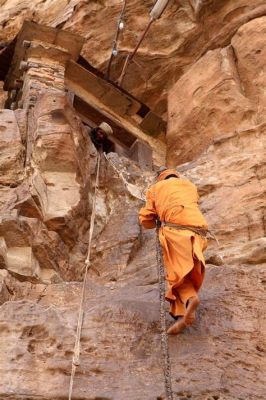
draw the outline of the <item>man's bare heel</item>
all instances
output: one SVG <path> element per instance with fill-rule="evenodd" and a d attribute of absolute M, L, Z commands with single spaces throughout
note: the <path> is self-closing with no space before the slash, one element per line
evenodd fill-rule
<path fill-rule="evenodd" d="M 188 306 L 186 310 L 186 313 L 184 317 L 185 322 L 187 326 L 192 324 L 194 322 L 195 318 L 195 312 L 200 303 L 198 296 L 192 296 L 188 301 Z"/>
<path fill-rule="evenodd" d="M 167 333 L 173 335 L 181 333 L 187 326 L 186 322 L 185 321 L 183 316 L 182 318 L 172 325 L 167 331 Z"/>

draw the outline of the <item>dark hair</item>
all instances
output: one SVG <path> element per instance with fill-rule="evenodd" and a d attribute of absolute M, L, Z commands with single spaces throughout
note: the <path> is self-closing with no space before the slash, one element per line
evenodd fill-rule
<path fill-rule="evenodd" d="M 179 177 L 173 174 L 171 174 L 167 176 L 164 180 L 174 177 L 174 178 L 178 178 Z"/>

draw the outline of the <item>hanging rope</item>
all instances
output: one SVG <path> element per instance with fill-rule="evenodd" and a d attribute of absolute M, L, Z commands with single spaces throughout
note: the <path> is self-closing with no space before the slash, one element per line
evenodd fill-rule
<path fill-rule="evenodd" d="M 166 400 L 173 400 L 173 396 L 171 378 L 171 369 L 169 352 L 168 343 L 168 338 L 166 328 L 165 298 L 165 278 L 164 267 L 162 257 L 161 247 L 159 239 L 159 227 L 157 227 L 156 232 L 156 246 L 157 268 L 159 284 L 160 308 L 160 314 L 161 336 L 161 343 L 163 358 L 163 364 L 164 376 L 165 388 Z"/>
<path fill-rule="evenodd" d="M 97 157 L 96 178 L 92 210 L 90 225 L 89 236 L 88 250 L 87 255 L 85 262 L 85 270 L 82 289 L 80 301 L 78 320 L 77 326 L 75 343 L 74 352 L 72 363 L 72 368 L 70 380 L 68 400 L 72 399 L 73 386 L 76 369 L 80 363 L 80 343 L 82 327 L 84 311 L 85 292 L 87 280 L 87 276 L 90 265 L 90 260 L 92 240 L 93 233 L 94 229 L 96 209 L 96 199 L 98 190 L 101 153 L 98 153 Z"/>
<path fill-rule="evenodd" d="M 101 153 L 98 153 L 97 157 L 96 178 L 94 195 L 92 209 L 87 256 L 85 262 L 85 270 L 81 295 L 80 302 L 74 351 L 72 363 L 72 367 L 69 388 L 68 400 L 72 400 L 73 387 L 76 370 L 80 363 L 80 343 L 84 312 L 84 308 L 85 292 L 88 272 L 90 265 L 91 247 L 95 221 L 96 207 L 96 199 L 98 190 Z M 166 400 L 173 400 L 173 396 L 171 380 L 171 370 L 168 343 L 168 338 L 166 330 L 165 298 L 165 286 L 164 265 L 163 265 L 161 249 L 159 238 L 159 228 L 157 228 L 156 248 L 158 277 L 159 281 L 160 305 L 161 342 L 163 357 L 163 364 Z"/>

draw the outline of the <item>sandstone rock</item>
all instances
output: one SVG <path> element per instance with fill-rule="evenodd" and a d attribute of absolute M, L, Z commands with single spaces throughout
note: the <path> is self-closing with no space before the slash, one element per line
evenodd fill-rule
<path fill-rule="evenodd" d="M 171 91 L 169 98 L 169 120 L 167 137 L 168 153 L 168 162 L 171 166 L 177 162 L 181 163 L 192 160 L 200 154 L 216 139 L 223 135 L 239 130 L 244 129 L 251 124 L 256 124 L 256 109 L 249 100 L 243 94 L 234 59 L 234 55 L 231 47 L 210 51 L 195 64 L 192 68 L 186 72 Z M 191 76 L 196 77 L 192 81 Z"/>
<path fill-rule="evenodd" d="M 221 244 L 220 249 L 212 241 L 208 250 L 206 278 L 201 293 L 201 303 L 195 325 L 178 337 L 169 338 L 174 398 L 200 400 L 263 400 L 265 396 L 264 360 L 265 320 L 262 305 L 265 297 L 264 150 L 265 124 L 262 68 L 265 62 L 263 43 L 265 18 L 257 18 L 265 13 L 264 1 L 192 1 L 171 2 L 162 19 L 154 24 L 136 58 L 139 65 L 131 64 L 126 86 L 164 114 L 166 106 L 167 89 L 177 81 L 169 97 L 168 165 L 178 165 L 181 173 L 196 183 L 201 195 L 201 207 Z M 5 131 L 12 140 L 4 143 L 4 148 L 13 159 L 10 164 L 0 156 L 1 185 L 0 190 L 0 399 L 67 399 L 79 305 L 87 247 L 95 174 L 95 150 L 61 86 L 63 76 L 56 91 L 49 88 L 49 80 L 43 79 L 30 110 L 5 110 L 0 115 L 0 125 L 12 115 L 12 129 Z M 96 224 L 93 238 L 92 263 L 85 292 L 84 319 L 81 340 L 81 362 L 75 378 L 73 399 L 152 400 L 165 398 L 160 343 L 159 308 L 154 231 L 145 231 L 138 226 L 137 211 L 147 187 L 154 179 L 154 174 L 140 169 L 134 162 L 114 154 L 109 156 L 113 164 L 102 158 L 96 210 Z M 109 57 L 115 18 L 120 10 L 121 2 L 37 2 L 30 4 L 9 0 L 1 4 L 0 21 L 4 27 L 0 34 L 1 40 L 9 39 L 15 35 L 24 18 L 35 14 L 35 19 L 55 26 L 60 25 L 87 35 L 87 42 L 83 55 L 103 70 Z M 128 5 L 125 31 L 119 46 L 122 51 L 113 64 L 112 77 L 118 77 L 125 53 L 132 49 L 137 40 L 136 32 L 141 32 L 148 19 L 148 10 L 152 2 L 134 2 Z M 50 76 L 50 70 L 30 77 L 38 80 Z M 22 161 L 13 155 L 23 154 Z M 221 254 L 225 262 L 219 263 Z"/>
<path fill-rule="evenodd" d="M 254 314 L 262 318 L 262 311 L 252 294 L 251 282 L 257 281 L 257 296 L 263 296 L 263 270 L 253 266 L 248 272 L 238 266 L 234 268 L 222 267 L 217 274 L 217 267 L 208 270 L 199 318 L 196 325 L 178 338 L 178 347 L 175 338 L 170 339 L 174 395 L 178 397 L 194 397 L 199 400 L 218 397 L 230 400 L 237 398 L 240 389 L 242 398 L 263 399 L 263 375 L 259 372 L 263 365 L 263 337 L 257 336 L 257 325 L 253 319 Z M 91 282 L 87 288 L 86 311 L 82 339 L 82 356 L 80 369 L 83 373 L 76 376 L 74 391 L 76 397 L 123 399 L 125 392 L 130 400 L 145 398 L 164 397 L 160 364 L 159 330 L 158 323 L 158 295 L 156 286 L 151 285 L 143 286 L 141 282 L 131 285 L 129 279 L 126 286 L 121 286 L 119 279 L 111 291 L 108 286 Z M 13 390 L 14 400 L 18 390 L 24 390 L 32 397 L 39 396 L 48 397 L 53 393 L 54 398 L 66 396 L 68 384 L 80 287 L 76 284 L 50 285 L 38 304 L 32 301 L 16 301 L 13 308 L 12 303 L 6 303 L 1 310 L 1 332 L 10 350 L 6 359 L 1 359 L 0 366 L 5 365 L 5 373 L 0 384 L 1 392 L 10 393 L 7 389 L 9 374 L 16 377 L 17 386 Z M 38 380 L 23 379 L 28 362 L 40 372 Z M 245 380 L 240 385 L 232 385 L 232 375 L 234 383 L 240 381 L 234 376 L 235 372 L 239 376 L 245 375 Z M 191 363 L 191 357 L 196 358 L 202 366 L 199 374 L 198 365 Z M 11 368 L 15 360 L 19 368 L 19 375 Z M 119 367 L 114 364 L 113 357 L 114 352 L 119 363 Z M 251 389 L 249 383 L 256 379 L 256 386 Z M 108 330 L 102 330 L 103 322 L 108 326 Z M 15 335 L 16 339 L 11 340 L 10 331 Z M 44 384 L 44 380 L 49 374 L 50 380 Z M 217 316 L 217 308 L 224 311 Z M 210 364 L 212 379 L 210 383 Z M 213 364 L 214 357 L 218 362 Z"/>
<path fill-rule="evenodd" d="M 38 277 L 40 268 L 38 263 L 32 252 L 32 247 L 10 247 L 7 252 L 7 268 L 10 273 L 17 275 L 19 280 L 21 278 L 35 279 Z"/>
<path fill-rule="evenodd" d="M 27 110 L 23 109 L 15 109 L 14 112 L 19 129 L 21 139 L 24 146 L 26 145 L 27 133 Z"/>
<path fill-rule="evenodd" d="M 244 243 L 264 236 L 264 186 L 265 176 L 263 172 L 264 154 L 264 150 L 265 126 L 259 126 L 245 130 L 222 141 L 217 141 L 209 147 L 209 149 L 194 162 L 186 165 L 185 176 L 191 179 L 198 187 L 201 194 L 201 207 L 205 214 L 210 225 L 211 230 L 216 234 L 222 245 L 230 246 L 233 250 L 235 243 Z M 206 185 L 206 182 L 213 180 L 213 176 L 217 184 Z M 214 242 L 213 247 L 219 252 Z M 257 177 L 256 170 L 260 171 Z"/>
<path fill-rule="evenodd" d="M 2 258 L 3 266 L 12 273 L 18 275 L 19 279 L 24 280 L 32 280 L 38 281 L 42 280 L 42 273 L 39 268 L 50 269 L 65 277 L 70 274 L 69 269 L 67 250 L 56 232 L 49 232 L 41 222 L 34 218 L 28 218 L 7 216 L 1 220 L 0 229 L 0 234 L 3 238 L 2 241 L 5 245 L 5 253 Z"/>
<path fill-rule="evenodd" d="M 258 97 L 256 90 L 258 86 L 255 78 L 244 74 L 244 70 L 239 70 L 241 63 L 245 64 L 245 53 L 237 48 L 243 49 L 245 31 L 245 42 L 249 42 L 248 38 L 252 32 L 259 38 L 257 42 L 253 40 L 253 50 L 260 64 L 261 45 L 260 37 L 264 35 L 265 18 L 260 18 L 242 26 L 238 33 L 232 39 L 234 53 L 238 52 L 236 63 L 230 46 L 225 49 L 212 51 L 203 56 L 176 84 L 169 97 L 168 164 L 173 165 L 198 157 L 193 162 L 180 166 L 180 171 L 197 183 L 202 199 L 202 208 L 206 215 L 211 227 L 222 243 L 222 248 L 215 251 L 223 253 L 223 247 L 229 247 L 225 258 L 227 262 L 234 259 L 235 242 L 240 243 L 256 240 L 263 236 L 265 232 L 264 221 L 264 184 L 265 180 L 264 161 L 265 133 L 265 119 L 261 113 L 264 103 L 263 96 Z M 245 89 L 244 86 L 254 87 L 254 91 Z M 261 36 L 256 34 L 260 30 Z M 217 57 L 221 61 L 217 64 Z"/>
<path fill-rule="evenodd" d="M 84 215 L 86 208 L 86 202 L 85 200 L 89 174 L 89 170 L 86 164 L 89 153 L 88 138 L 83 127 L 68 102 L 64 93 L 53 94 L 53 100 L 51 103 L 51 98 L 49 94 L 43 94 L 37 102 L 33 117 L 34 122 L 32 156 L 35 171 L 33 175 L 33 187 L 36 193 L 41 209 L 44 220 L 51 230 L 59 230 L 62 237 L 68 243 L 73 245 L 73 241 L 68 231 L 68 223 L 72 229 L 78 228 L 71 224 L 71 220 L 75 214 Z"/>
<path fill-rule="evenodd" d="M 118 279 L 119 275 L 123 275 L 123 271 L 127 266 L 130 259 L 134 254 L 134 250 L 139 234 L 139 227 L 137 213 L 139 208 L 131 205 L 129 200 L 124 199 L 118 199 L 113 205 L 113 212 L 109 215 L 108 224 L 101 233 L 95 248 L 97 258 L 94 263 L 94 266 L 100 275 L 104 277 L 107 280 L 112 280 L 114 281 Z M 114 231 L 119 229 L 119 235 L 114 235 Z M 125 208 L 123 213 L 121 216 L 121 208 Z M 109 269 L 105 267 L 108 265 L 112 267 Z"/>
<path fill-rule="evenodd" d="M 18 126 L 15 116 L 14 112 L 10 110 L 0 110 L 0 116 L 1 120 L 0 129 L 0 184 L 3 185 L 17 185 L 21 180 L 23 176 L 24 151 Z"/>
<path fill-rule="evenodd" d="M 167 106 L 166 100 L 167 91 L 192 63 L 208 50 L 225 46 L 239 27 L 249 20 L 265 14 L 265 5 L 263 1 L 252 1 L 238 0 L 233 2 L 212 0 L 196 2 L 182 1 L 170 3 L 164 13 L 162 18 L 154 23 L 136 57 L 136 63 L 130 64 L 124 85 L 124 87 L 146 102 L 158 112 L 165 113 Z M 81 34 L 85 33 L 87 41 L 83 49 L 83 55 L 95 66 L 105 69 L 110 55 L 116 20 L 121 10 L 121 2 L 113 7 L 108 3 L 104 4 L 93 3 L 89 4 L 79 3 L 73 10 L 72 17 L 66 21 L 64 26 Z M 139 36 L 143 31 L 149 20 L 149 12 L 154 2 L 142 3 L 134 0 L 126 8 L 125 29 L 121 36 L 121 40 L 118 46 L 119 53 L 115 59 L 112 70 L 112 78 L 117 79 L 120 75 L 126 54 L 135 47 Z M 105 21 L 106 30 L 102 29 L 98 19 Z M 99 37 L 101 41 L 101 50 L 98 45 Z"/>
<path fill-rule="evenodd" d="M 5 241 L 3 237 L 0 237 L 0 269 L 5 269 L 7 266 L 7 249 Z"/>
<path fill-rule="evenodd" d="M 3 109 L 4 108 L 5 100 L 6 102 L 7 93 L 3 91 L 3 82 L 0 82 L 0 109 Z"/>
<path fill-rule="evenodd" d="M 253 20 L 243 25 L 232 39 L 232 45 L 234 49 L 237 63 L 237 68 L 245 96 L 249 98 L 257 107 L 258 114 L 257 115 L 257 123 L 259 124 L 265 121 L 265 117 L 266 97 L 264 88 L 266 83 L 265 73 L 265 64 L 266 50 L 264 45 L 266 36 L 266 16 Z"/>
<path fill-rule="evenodd" d="M 168 91 L 173 85 L 194 62 L 209 50 L 226 46 L 239 27 L 249 21 L 261 16 L 265 15 L 265 0 L 248 0 L 223 1 L 215 0 L 201 1 L 191 0 L 189 1 L 176 1 L 170 2 L 161 19 L 155 22 L 151 28 L 136 57 L 136 63 L 130 65 L 124 85 L 127 89 L 145 102 L 157 112 L 166 114 L 167 108 L 167 97 Z M 12 39 L 16 35 L 25 19 L 33 19 L 37 22 L 73 31 L 82 35 L 86 40 L 82 55 L 94 66 L 105 72 L 109 60 L 118 17 L 121 11 L 121 2 L 87 2 L 59 0 L 55 2 L 39 0 L 24 7 L 24 3 L 18 0 L 8 0 L 2 5 L 0 13 L 0 24 L 5 27 L 0 32 L 0 41 L 6 42 Z M 120 76 L 125 57 L 136 46 L 138 38 L 149 20 L 149 12 L 154 2 L 141 2 L 133 0 L 126 6 L 125 27 L 118 44 L 118 55 L 115 59 L 111 71 L 111 77 L 115 80 Z"/>
<path fill-rule="evenodd" d="M 243 244 L 240 246 L 235 246 L 235 253 L 232 262 L 235 263 L 241 263 L 245 264 L 254 265 L 266 263 L 266 237 L 262 237 L 257 239 L 246 242 L 248 243 Z"/>
<path fill-rule="evenodd" d="M 10 300 L 11 297 L 6 285 L 5 280 L 7 272 L 2 270 L 0 270 L 0 306 L 6 302 Z M 1 265 L 0 263 L 0 267 L 1 269 Z"/>

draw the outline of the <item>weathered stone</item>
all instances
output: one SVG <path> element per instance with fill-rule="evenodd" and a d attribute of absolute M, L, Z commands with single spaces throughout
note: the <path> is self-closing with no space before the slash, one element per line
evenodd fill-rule
<path fill-rule="evenodd" d="M 69 267 L 67 251 L 62 241 L 56 232 L 49 232 L 41 222 L 35 218 L 17 217 L 7 216 L 2 219 L 0 226 L 0 236 L 2 236 L 3 248 L 7 254 L 3 256 L 3 267 L 12 273 L 19 275 L 21 279 L 29 279 L 33 278 L 38 281 L 42 280 L 42 273 L 40 268 L 54 270 L 60 277 L 60 275 L 66 279 L 70 279 L 71 275 L 71 271 Z"/>
<path fill-rule="evenodd" d="M 168 162 L 173 166 L 188 161 L 179 167 L 179 171 L 197 184 L 201 198 L 201 207 L 220 243 L 220 248 L 211 240 L 207 255 L 206 277 L 201 293 L 201 303 L 196 323 L 182 334 L 169 340 L 174 398 L 200 400 L 263 400 L 265 396 L 265 317 L 262 305 L 265 298 L 265 166 L 264 155 L 265 119 L 264 76 L 262 72 L 265 62 L 264 47 L 265 18 L 256 18 L 265 13 L 264 1 L 191 1 L 187 2 L 170 2 L 163 17 L 153 25 L 129 70 L 125 85 L 164 113 L 167 88 L 172 87 L 169 102 Z M 15 173 L 18 164 L 7 165 L 0 155 L 0 170 L 13 183 L 0 186 L 0 269 L 0 319 L 0 399 L 40 399 L 67 399 L 82 283 L 89 238 L 89 230 L 95 178 L 96 151 L 61 87 L 63 76 L 59 70 L 53 74 L 47 65 L 37 74 L 38 63 L 31 63 L 36 72 L 31 78 L 34 101 L 28 115 L 22 110 L 15 112 L 16 123 L 12 135 L 18 131 L 27 147 L 26 170 L 23 162 Z M 160 349 L 159 303 L 154 231 L 146 231 L 138 226 L 137 211 L 148 185 L 154 181 L 155 176 L 128 159 L 109 153 L 107 162 L 102 156 L 96 206 L 96 222 L 93 236 L 91 265 L 86 286 L 80 360 L 74 382 L 73 399 L 145 400 L 164 399 L 162 356 Z M 23 2 L 7 0 L 0 10 L 0 20 L 5 26 L 0 35 L 3 39 L 11 38 L 24 18 L 31 17 L 34 9 L 35 19 L 45 21 L 51 25 L 63 24 L 70 29 L 89 34 L 83 54 L 98 66 L 104 66 L 109 57 L 115 21 L 122 3 L 61 1 L 31 4 L 25 9 Z M 124 54 L 136 44 L 135 32 L 142 32 L 151 3 L 132 0 L 127 9 L 127 28 L 119 43 L 120 55 L 115 59 L 111 76 L 119 75 Z M 49 89 L 57 79 L 57 93 Z"/>
<path fill-rule="evenodd" d="M 88 139 L 84 129 L 67 100 L 66 96 L 63 94 L 52 95 L 53 101 L 50 94 L 43 94 L 38 100 L 33 114 L 32 133 L 32 149 L 30 158 L 34 164 L 34 170 L 32 181 L 34 190 L 40 206 L 44 221 L 49 227 L 49 229 L 59 231 L 62 237 L 68 244 L 73 246 L 73 230 L 78 228 L 77 223 L 72 224 L 73 215 L 84 215 L 87 206 L 85 201 L 86 195 L 85 191 L 88 183 L 89 170 L 86 164 L 89 152 Z M 72 232 L 68 231 L 72 228 Z"/>
<path fill-rule="evenodd" d="M 169 118 L 167 138 L 168 154 L 168 163 L 172 164 L 190 161 L 203 152 L 212 143 L 213 139 L 217 139 L 223 135 L 244 129 L 252 124 L 256 125 L 256 109 L 243 92 L 237 71 L 234 58 L 234 54 L 231 47 L 210 51 L 195 64 L 192 68 L 186 72 L 170 92 L 169 101 Z"/>
<path fill-rule="evenodd" d="M 3 237 L 0 237 L 0 269 L 6 269 L 7 267 L 7 249 L 5 241 Z"/>
<path fill-rule="evenodd" d="M 265 135 L 265 117 L 260 113 L 265 101 L 263 96 L 258 97 L 257 90 L 258 84 L 255 78 L 239 69 L 241 64 L 249 64 L 245 60 L 244 43 L 252 33 L 256 36 L 258 29 L 264 36 L 264 29 L 266 18 L 260 18 L 257 25 L 254 20 L 242 26 L 233 38 L 234 52 L 238 52 L 237 63 L 232 56 L 232 49 L 215 50 L 206 54 L 178 81 L 169 98 L 169 125 L 168 144 L 169 148 L 168 157 L 169 165 L 174 165 L 197 156 L 196 160 L 180 167 L 180 171 L 193 180 L 197 185 L 202 198 L 202 208 L 206 215 L 211 227 L 221 241 L 224 246 L 229 248 L 225 251 L 225 261 L 236 259 L 234 254 L 238 251 L 235 242 L 243 243 L 261 238 L 265 233 L 264 210 L 264 192 L 265 174 L 264 161 Z M 253 50 L 258 59 L 257 64 L 261 64 L 261 41 L 253 41 Z M 243 86 L 254 87 L 254 90 L 245 90 Z M 231 54 L 230 58 L 222 58 L 223 54 Z M 213 75 L 208 71 L 216 71 Z"/>
<path fill-rule="evenodd" d="M 11 274 L 15 274 L 18 278 L 27 279 L 37 279 L 39 274 L 40 269 L 39 264 L 33 254 L 31 247 L 10 247 L 7 251 L 7 269 Z"/>
<path fill-rule="evenodd" d="M 134 144 L 131 146 L 130 151 L 130 157 L 137 162 L 143 170 L 152 170 L 153 165 L 152 158 L 152 149 L 146 143 L 139 141 L 141 140 L 136 140 Z"/>
<path fill-rule="evenodd" d="M 232 39 L 232 45 L 234 49 L 237 64 L 237 68 L 242 87 L 246 97 L 248 97 L 254 104 L 257 108 L 258 113 L 256 122 L 259 124 L 265 121 L 266 96 L 265 91 L 266 80 L 265 73 L 265 65 L 266 51 L 265 47 L 266 31 L 266 16 L 254 19 L 241 27 Z"/>
<path fill-rule="evenodd" d="M 0 110 L 0 178 L 0 185 L 16 185 L 22 180 L 23 176 L 24 151 L 18 126 L 15 116 L 14 112 L 10 110 Z"/>
<path fill-rule="evenodd" d="M 0 109 L 3 109 L 4 107 L 5 102 L 7 97 L 7 92 L 4 92 L 3 89 L 3 82 L 0 82 Z"/>
<path fill-rule="evenodd" d="M 157 112 L 166 113 L 167 105 L 167 94 L 169 89 L 191 64 L 208 50 L 226 46 L 239 27 L 248 21 L 256 18 L 265 15 L 265 0 L 228 0 L 222 1 L 218 0 L 198 1 L 191 1 L 170 2 L 161 18 L 153 24 L 136 57 L 137 63 L 132 63 L 129 68 L 124 83 L 125 88 L 145 102 Z M 23 20 L 30 20 L 34 17 L 35 21 L 56 27 L 57 26 L 78 33 L 87 39 L 83 49 L 82 55 L 96 67 L 100 68 L 105 72 L 110 56 L 112 42 L 116 26 L 116 22 L 121 10 L 121 2 L 110 3 L 102 2 L 86 2 L 59 0 L 55 2 L 41 1 L 30 4 L 25 8 L 20 0 L 9 0 L 1 7 L 0 16 L 0 22 L 6 26 L 0 31 L 0 41 L 6 42 L 13 38 L 20 28 Z M 137 42 L 136 35 L 142 32 L 149 19 L 149 13 L 153 3 L 133 0 L 126 10 L 126 23 L 118 44 L 118 55 L 114 60 L 111 70 L 111 78 L 115 80 L 120 76 L 125 59 L 125 55 L 135 47 Z M 102 20 L 106 28 L 102 29 Z"/>
<path fill-rule="evenodd" d="M 241 263 L 245 264 L 254 265 L 266 263 L 266 238 L 264 237 L 260 237 L 260 238 L 253 240 L 249 241 L 246 243 L 239 246 L 235 246 L 234 249 L 234 254 L 232 258 L 232 263 Z"/>
<path fill-rule="evenodd" d="M 123 271 L 127 266 L 130 259 L 133 255 L 139 234 L 139 228 L 137 214 L 139 208 L 131 205 L 129 200 L 125 198 L 121 198 L 113 203 L 112 207 L 113 209 L 108 219 L 108 224 L 102 231 L 95 247 L 96 257 L 93 264 L 98 273 L 107 280 L 116 281 L 120 275 L 123 275 Z M 119 211 L 121 207 L 127 206 L 122 216 Z M 114 230 L 116 230 L 119 229 L 119 235 L 114 235 Z M 110 270 L 106 269 L 108 265 L 112 266 Z"/>
<path fill-rule="evenodd" d="M 5 279 L 7 275 L 7 271 L 2 270 L 0 269 L 0 302 L 0 306 L 7 301 L 10 300 L 11 297 L 6 285 L 5 280 Z M 1 257 L 1 253 L 0 256 L 0 263 L 1 263 Z M 1 269 L 1 265 L 2 264 L 0 264 L 0 267 Z"/>

